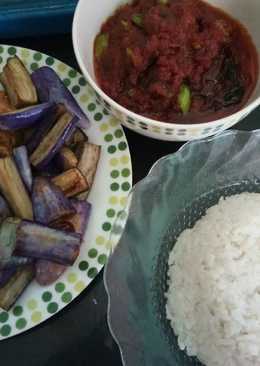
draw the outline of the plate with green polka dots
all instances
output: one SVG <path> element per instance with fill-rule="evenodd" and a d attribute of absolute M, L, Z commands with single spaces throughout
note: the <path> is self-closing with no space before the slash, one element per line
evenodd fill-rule
<path fill-rule="evenodd" d="M 46 320 L 62 309 L 72 301 L 86 288 L 102 269 L 115 243 L 111 241 L 110 237 L 119 239 L 118 235 L 111 235 L 114 222 L 126 205 L 128 194 L 132 185 L 132 171 L 130 155 L 126 138 L 119 121 L 100 105 L 100 102 L 96 100 L 95 93 L 80 74 L 69 66 L 50 56 L 24 48 L 2 45 L 0 49 L 0 63 L 2 68 L 9 56 L 16 55 L 21 58 L 27 68 L 31 72 L 39 67 L 47 65 L 53 68 L 59 75 L 65 84 L 71 91 L 76 99 L 91 121 L 91 127 L 86 131 L 90 141 L 102 146 L 102 153 L 94 183 L 88 199 L 93 208 L 88 228 L 84 238 L 79 258 L 73 266 L 69 268 L 57 282 L 50 286 L 42 287 L 35 282 L 30 284 L 13 308 L 8 312 L 0 310 L 0 340 L 16 335 L 33 327 Z"/>

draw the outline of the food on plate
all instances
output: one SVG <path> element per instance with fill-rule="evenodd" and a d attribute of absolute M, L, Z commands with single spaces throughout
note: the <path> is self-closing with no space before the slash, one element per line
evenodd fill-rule
<path fill-rule="evenodd" d="M 5 271 L 10 269 L 15 270 L 18 268 L 16 267 L 21 267 L 27 265 L 27 264 L 31 264 L 33 263 L 33 259 L 19 256 L 12 255 L 7 257 L 2 256 L 1 258 L 0 265 L 1 272 L 0 273 L 4 273 Z"/>
<path fill-rule="evenodd" d="M 29 154 L 31 154 L 41 142 L 43 137 L 44 136 L 48 133 L 57 121 L 66 111 L 65 107 L 63 105 L 59 104 L 51 104 L 50 111 L 50 113 L 46 114 L 41 118 L 41 122 L 37 128 L 32 131 L 31 132 L 26 140 L 26 144 Z"/>
<path fill-rule="evenodd" d="M 42 117 L 47 115 L 47 113 L 52 114 L 52 110 L 53 104 L 51 103 L 43 103 L 17 110 L 14 110 L 10 112 L 0 114 L 0 129 L 3 130 L 8 130 L 8 131 L 31 127 L 37 123 Z"/>
<path fill-rule="evenodd" d="M 53 158 L 61 148 L 64 144 L 64 142 L 73 132 L 79 120 L 78 118 L 74 116 L 67 112 L 62 115 L 50 130 L 44 137 L 38 146 L 34 151 L 30 157 L 31 164 L 35 167 L 42 167 L 48 164 Z"/>
<path fill-rule="evenodd" d="M 56 73 L 56 72 L 49 67 L 42 67 L 33 72 L 32 79 L 36 88 L 38 95 L 39 99 L 42 103 L 45 102 L 53 102 L 57 104 L 63 104 L 68 112 L 69 112 L 78 118 L 79 120 L 78 126 L 85 128 L 89 125 L 89 121 L 87 117 L 69 90 L 65 86 Z"/>
<path fill-rule="evenodd" d="M 88 119 L 70 92 L 52 68 L 46 67 L 40 68 L 30 75 L 18 57 L 13 57 L 8 59 L 0 78 L 6 91 L 0 95 L 0 261 L 0 308 L 8 311 L 34 277 L 41 286 L 49 285 L 56 281 L 69 266 L 73 265 L 78 257 L 91 212 L 91 204 L 81 200 L 76 196 L 81 193 L 86 200 L 93 184 L 100 156 L 101 147 L 87 142 L 88 138 L 80 128 L 90 127 Z M 86 153 L 85 144 L 91 146 Z"/>
<path fill-rule="evenodd" d="M 87 181 L 84 176 L 78 168 L 74 168 L 66 171 L 63 173 L 57 176 L 53 177 L 52 182 L 62 190 L 66 197 L 72 197 L 80 193 L 84 192 L 89 191 L 89 185 Z"/>
<path fill-rule="evenodd" d="M 13 109 L 5 92 L 4 91 L 0 91 L 0 111 L 1 115 L 3 113 L 7 113 L 12 111 Z"/>
<path fill-rule="evenodd" d="M 70 147 L 73 151 L 75 151 L 80 143 L 83 143 L 88 141 L 88 137 L 78 128 L 77 128 L 74 134 L 70 137 L 66 143 L 66 146 Z"/>
<path fill-rule="evenodd" d="M 44 259 L 66 265 L 72 265 L 78 256 L 80 247 L 81 238 L 79 234 L 54 229 L 38 223 L 23 220 L 18 222 L 15 224 L 14 233 L 15 239 L 14 243 L 15 247 L 14 254 L 22 256 L 37 259 Z"/>
<path fill-rule="evenodd" d="M 79 159 L 79 162 L 78 167 L 84 176 L 89 186 L 91 186 L 93 182 L 98 162 L 100 158 L 101 149 L 100 146 L 98 146 L 87 142 L 85 143 L 79 146 L 79 147 L 76 153 Z"/>
<path fill-rule="evenodd" d="M 57 164 L 59 164 L 62 170 L 67 170 L 75 168 L 78 166 L 78 160 L 74 152 L 69 148 L 65 146 L 59 151 L 59 152 L 57 155 Z"/>
<path fill-rule="evenodd" d="M 28 191 L 30 192 L 32 188 L 32 174 L 31 167 L 29 159 L 28 152 L 26 148 L 26 146 L 19 146 L 13 150 L 14 159 L 21 176 L 22 179 Z"/>
<path fill-rule="evenodd" d="M 7 310 L 11 308 L 15 303 L 16 301 L 33 279 L 35 275 L 35 270 L 34 265 L 30 265 L 20 268 L 18 268 L 12 276 L 8 280 L 4 285 L 4 286 L 0 288 L 0 308 Z"/>
<path fill-rule="evenodd" d="M 63 224 L 65 227 L 69 224 L 73 227 L 73 231 L 78 234 L 82 236 L 83 236 L 86 230 L 89 220 L 91 212 L 92 207 L 90 203 L 86 201 L 80 201 L 77 199 L 71 199 L 70 201 L 72 204 L 75 211 L 75 214 L 67 217 L 62 220 L 59 220 L 56 224 L 56 226 L 62 228 Z"/>
<path fill-rule="evenodd" d="M 11 155 L 13 149 L 16 143 L 16 139 L 14 134 L 10 131 L 0 130 L 0 157 L 3 158 Z"/>
<path fill-rule="evenodd" d="M 34 211 L 34 217 L 37 222 L 43 224 L 47 225 L 75 214 L 76 212 L 71 201 L 66 197 L 58 186 L 51 182 L 50 178 L 44 177 L 36 177 L 34 181 L 32 193 L 32 199 Z"/>
<path fill-rule="evenodd" d="M 36 104 L 38 100 L 35 86 L 32 81 L 31 77 L 29 73 L 22 62 L 18 57 L 12 57 L 8 59 L 7 63 L 4 67 L 2 72 L 0 76 L 0 79 L 8 95 L 11 105 L 16 109 L 25 107 Z"/>
<path fill-rule="evenodd" d="M 41 259 L 36 261 L 35 268 L 36 272 L 35 276 L 36 280 L 39 285 L 44 286 L 50 285 L 55 282 L 56 282 L 59 277 L 66 271 L 67 267 L 67 266 L 57 263 Z"/>
<path fill-rule="evenodd" d="M 248 101 L 256 85 L 258 74 L 258 54 L 251 38 L 244 26 L 223 11 L 200 0 L 136 0 L 118 8 L 112 16 L 103 24 L 94 44 L 94 62 L 96 78 L 101 88 L 106 94 L 117 102 L 131 111 L 156 120 L 175 123 L 197 123 L 216 120 L 231 114 L 241 109 Z"/>
<path fill-rule="evenodd" d="M 167 305 L 166 310 L 167 316 L 175 333 L 178 337 L 178 342 L 181 349 L 186 351 L 189 356 L 196 356 L 206 366 L 240 365 L 247 366 L 259 365 L 260 349 L 259 343 L 260 325 L 259 319 L 260 293 L 259 281 L 260 275 L 259 257 L 260 237 L 260 193 L 242 193 L 225 199 L 221 198 L 218 204 L 208 209 L 205 215 L 191 228 L 185 230 L 178 238 L 169 258 L 168 285 L 166 296 Z"/>
<path fill-rule="evenodd" d="M 52 223 L 51 226 L 55 228 L 60 229 L 67 231 L 72 231 L 78 234 L 83 238 L 85 232 L 87 228 L 88 223 L 91 212 L 91 204 L 86 201 L 80 201 L 76 199 L 71 199 L 70 201 L 75 211 L 75 214 L 68 215 L 60 218 Z M 41 259 L 36 261 L 36 280 L 40 285 L 45 286 L 53 283 L 63 274 L 67 267 L 65 265 Z"/>
<path fill-rule="evenodd" d="M 0 195 L 0 220 L 1 222 L 6 218 L 11 216 L 11 211 L 9 206 L 6 200 Z"/>
<path fill-rule="evenodd" d="M 33 219 L 33 212 L 31 200 L 28 192 L 23 182 L 13 157 L 9 156 L 10 157 L 2 158 L 0 160 L 0 190 L 9 204 L 14 214 L 18 217 L 31 220 Z"/>

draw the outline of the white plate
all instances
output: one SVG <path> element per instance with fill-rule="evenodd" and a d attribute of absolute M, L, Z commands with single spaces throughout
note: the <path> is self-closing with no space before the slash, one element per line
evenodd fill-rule
<path fill-rule="evenodd" d="M 4 65 L 8 57 L 17 54 L 23 61 L 30 72 L 41 66 L 47 65 L 53 68 L 64 81 L 87 114 L 91 122 L 91 127 L 86 131 L 90 141 L 97 144 L 102 145 L 102 151 L 101 158 L 93 187 L 88 200 L 92 205 L 92 213 L 87 231 L 81 249 L 80 255 L 74 266 L 69 268 L 55 284 L 45 287 L 40 287 L 35 281 L 30 284 L 13 308 L 8 312 L 0 311 L 0 340 L 16 335 L 33 327 L 49 318 L 62 309 L 72 301 L 86 288 L 102 269 L 107 260 L 112 248 L 116 243 L 112 243 L 109 239 L 114 221 L 125 205 L 129 191 L 132 185 L 132 173 L 131 160 L 127 142 L 122 128 L 118 120 L 112 116 L 100 106 L 93 91 L 79 73 L 65 64 L 47 55 L 27 49 L 10 46 L 0 46 L 0 67 Z"/>

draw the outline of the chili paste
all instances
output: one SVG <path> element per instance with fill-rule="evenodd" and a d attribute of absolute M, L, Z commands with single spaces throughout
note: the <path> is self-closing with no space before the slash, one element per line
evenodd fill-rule
<path fill-rule="evenodd" d="M 250 36 L 244 26 L 221 10 L 212 6 L 201 0 L 137 0 L 132 3 L 122 6 L 103 24 L 100 32 L 96 37 L 94 49 L 95 70 L 97 81 L 104 92 L 121 105 L 138 114 L 157 120 L 176 123 L 196 123 L 209 121 L 224 117 L 237 111 L 246 104 L 255 87 L 258 76 L 258 57 L 256 49 Z"/>

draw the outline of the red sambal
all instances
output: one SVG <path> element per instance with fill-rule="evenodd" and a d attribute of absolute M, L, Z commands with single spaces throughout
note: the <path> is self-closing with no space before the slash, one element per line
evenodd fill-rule
<path fill-rule="evenodd" d="M 134 112 L 160 121 L 182 123 L 196 123 L 208 121 L 223 117 L 235 112 L 245 105 L 254 89 L 258 78 L 258 59 L 257 52 L 252 40 L 247 31 L 241 24 L 220 10 L 200 0 L 137 0 L 121 7 L 103 24 L 101 31 L 96 38 L 94 52 L 96 77 L 100 86 L 106 94 L 123 106 Z"/>

